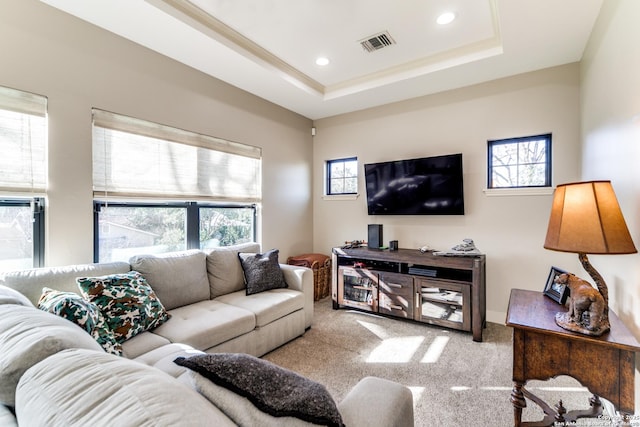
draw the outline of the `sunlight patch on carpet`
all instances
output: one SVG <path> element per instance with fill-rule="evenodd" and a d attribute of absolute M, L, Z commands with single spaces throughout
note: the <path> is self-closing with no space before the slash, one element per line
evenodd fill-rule
<path fill-rule="evenodd" d="M 422 359 L 420 363 L 436 363 L 441 356 L 446 346 L 449 341 L 449 337 L 445 336 L 437 336 L 433 341 Z"/>
<path fill-rule="evenodd" d="M 384 339 L 370 354 L 366 361 L 368 363 L 408 363 L 412 358 L 426 337 L 421 336 L 409 336 L 407 337 L 400 337 Z"/>
<path fill-rule="evenodd" d="M 375 335 L 382 340 L 384 340 L 390 337 L 390 336 L 382 326 L 372 323 L 358 320 L 357 322 L 362 326 L 371 332 Z"/>

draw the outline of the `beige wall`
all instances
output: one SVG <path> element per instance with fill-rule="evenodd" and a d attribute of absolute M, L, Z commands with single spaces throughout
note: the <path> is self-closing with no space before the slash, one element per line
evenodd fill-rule
<path fill-rule="evenodd" d="M 91 107 L 95 107 L 260 147 L 263 151 L 263 218 L 261 240 L 265 248 L 280 247 L 282 257 L 310 250 L 312 237 L 311 180 L 312 139 L 310 135 L 311 121 L 98 28 L 56 10 L 36 0 L 3 1 L 0 17 L 0 50 L 3 56 L 0 71 L 0 84 L 48 96 L 49 105 L 49 170 L 50 180 L 46 229 L 48 266 L 92 261 Z"/>
<path fill-rule="evenodd" d="M 581 65 L 582 81 L 582 178 L 586 180 L 595 179 L 606 179 L 611 180 L 636 246 L 640 245 L 640 55 L 637 47 L 640 36 L 640 2 L 633 0 L 606 0 Z M 594 256 L 590 258 L 595 268 L 603 275 L 610 291 L 610 305 L 640 341 L 640 254 L 612 256 Z"/>
<path fill-rule="evenodd" d="M 316 121 L 317 134 L 314 139 L 314 251 L 327 253 L 347 240 L 367 239 L 367 223 L 382 223 L 385 242 L 396 238 L 402 248 L 416 248 L 427 243 L 435 249 L 447 249 L 467 237 L 473 238 L 480 249 L 487 254 L 487 314 L 489 320 L 503 323 L 511 288 L 543 290 L 551 265 L 569 269 L 576 269 L 577 257 L 544 250 L 543 246 L 552 195 L 487 196 L 483 191 L 486 186 L 487 140 L 532 135 L 549 132 L 553 134 L 553 184 L 576 180 L 579 176 L 579 144 L 580 136 L 579 113 L 579 64 L 563 66 L 385 106 Z M 357 155 L 362 174 L 364 163 L 463 152 L 465 203 L 466 215 L 459 216 L 368 216 L 363 179 L 359 185 L 360 196 L 355 200 L 323 200 L 324 161 Z"/>

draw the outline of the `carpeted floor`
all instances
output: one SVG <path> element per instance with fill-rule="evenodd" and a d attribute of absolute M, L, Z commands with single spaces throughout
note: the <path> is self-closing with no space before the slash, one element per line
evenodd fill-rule
<path fill-rule="evenodd" d="M 513 426 L 513 410 L 510 402 L 512 358 L 511 328 L 490 322 L 485 330 L 482 344 L 473 342 L 470 334 L 413 322 L 387 318 L 344 309 L 332 310 L 330 297 L 316 302 L 313 326 L 303 336 L 268 354 L 264 358 L 324 384 L 338 402 L 362 378 L 370 375 L 390 379 L 408 386 L 413 391 L 415 425 L 428 427 L 479 426 Z M 568 377 L 560 377 L 546 382 L 530 381 L 527 388 L 552 405 L 561 399 L 568 410 L 588 408 L 589 393 L 576 381 Z M 529 401 L 522 419 L 534 421 L 542 419 L 542 411 Z M 580 420 L 579 425 L 593 425 L 592 422 Z"/>

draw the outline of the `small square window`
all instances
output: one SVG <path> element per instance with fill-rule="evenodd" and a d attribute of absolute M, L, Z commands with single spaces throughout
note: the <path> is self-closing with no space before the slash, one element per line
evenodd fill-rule
<path fill-rule="evenodd" d="M 326 162 L 326 195 L 357 194 L 358 182 L 358 165 L 356 156 L 349 158 L 330 160 Z"/>
<path fill-rule="evenodd" d="M 541 135 L 488 141 L 488 188 L 512 188 L 551 187 L 551 134 Z"/>

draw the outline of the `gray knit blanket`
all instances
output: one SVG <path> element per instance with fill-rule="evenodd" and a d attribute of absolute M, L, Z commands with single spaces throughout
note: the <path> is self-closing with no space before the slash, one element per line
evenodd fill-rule
<path fill-rule="evenodd" d="M 261 411 L 276 417 L 292 416 L 314 424 L 336 427 L 345 427 L 335 402 L 324 386 L 287 369 L 278 366 L 268 361 L 245 354 L 233 353 L 218 353 L 192 356 L 188 358 L 180 357 L 173 361 L 177 364 L 186 367 L 202 375 L 218 385 L 226 388 L 246 398 Z"/>

